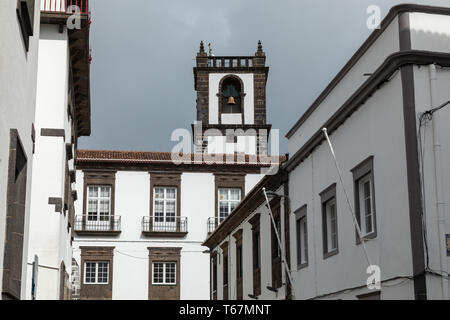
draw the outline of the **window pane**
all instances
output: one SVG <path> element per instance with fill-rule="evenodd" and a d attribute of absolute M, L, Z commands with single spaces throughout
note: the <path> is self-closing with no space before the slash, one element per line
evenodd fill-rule
<path fill-rule="evenodd" d="M 235 200 L 240 201 L 241 195 L 241 190 L 239 189 L 230 189 L 230 198 L 231 200 Z"/>
<path fill-rule="evenodd" d="M 110 187 L 106 186 L 102 186 L 104 187 L 101 187 L 101 197 L 108 197 L 109 199 L 110 195 Z"/>
<path fill-rule="evenodd" d="M 164 198 L 164 189 L 162 188 L 154 188 L 154 193 L 155 199 L 160 199 Z"/>
<path fill-rule="evenodd" d="M 163 283 L 163 274 L 164 272 L 163 267 L 164 269 L 164 264 L 162 263 L 153 263 L 153 283 Z"/>
<path fill-rule="evenodd" d="M 85 283 L 95 283 L 96 267 L 96 263 L 94 262 L 86 262 L 85 265 Z"/>
<path fill-rule="evenodd" d="M 176 263 L 166 263 L 166 281 L 164 281 L 168 284 L 175 284 L 176 282 Z"/>
<path fill-rule="evenodd" d="M 226 189 L 219 189 L 219 201 L 222 200 L 228 200 L 228 190 Z"/>
<path fill-rule="evenodd" d="M 91 197 L 98 197 L 98 188 L 95 186 L 89 186 L 88 189 L 88 196 Z"/>
<path fill-rule="evenodd" d="M 166 191 L 166 198 L 169 199 L 175 199 L 176 195 L 176 189 L 174 188 L 167 188 Z"/>

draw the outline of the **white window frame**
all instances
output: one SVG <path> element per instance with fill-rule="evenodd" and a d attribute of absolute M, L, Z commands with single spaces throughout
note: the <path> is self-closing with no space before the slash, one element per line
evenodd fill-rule
<path fill-rule="evenodd" d="M 109 284 L 110 270 L 110 262 L 108 261 L 85 261 L 84 264 L 84 272 L 83 283 L 86 285 L 107 285 Z M 107 269 L 107 281 L 105 282 L 99 282 L 99 264 L 104 264 L 102 263 L 106 263 Z M 87 282 L 87 264 L 94 264 L 95 266 L 95 282 Z"/>
<path fill-rule="evenodd" d="M 336 250 L 337 250 L 338 243 L 337 218 L 336 198 L 334 197 L 333 197 L 326 201 L 325 205 L 326 215 L 325 213 L 326 220 L 327 253 L 330 253 Z M 332 228 L 331 227 L 333 223 L 335 227 L 335 233 L 332 232 Z M 333 242 L 332 240 L 334 236 L 335 242 L 333 247 Z M 334 207 L 334 211 L 330 211 L 332 207 Z M 334 217 L 331 216 L 334 215 Z"/>
<path fill-rule="evenodd" d="M 153 262 L 152 263 L 152 285 L 167 285 L 176 286 L 178 281 L 177 276 L 177 262 L 171 261 L 155 261 Z M 163 282 L 155 282 L 155 264 L 162 264 L 163 266 Z M 169 264 L 173 264 L 174 266 L 174 282 L 167 282 L 167 269 Z"/>
<path fill-rule="evenodd" d="M 161 186 L 154 186 L 153 189 L 153 219 L 155 223 L 176 223 L 178 214 L 177 209 L 177 197 L 178 189 L 177 187 Z M 162 201 L 163 203 L 163 212 L 162 221 L 157 221 L 157 218 L 161 218 L 160 216 L 156 217 L 156 201 Z M 169 201 L 174 203 L 174 216 L 167 216 L 167 204 Z M 156 189 L 162 189 L 164 190 L 164 194 L 163 198 L 156 198 Z M 174 198 L 167 198 L 167 190 L 169 189 L 173 189 L 175 190 L 175 194 Z M 174 221 L 167 221 L 169 217 L 174 219 Z"/>
<path fill-rule="evenodd" d="M 109 222 L 111 219 L 111 211 L 112 191 L 112 187 L 109 185 L 101 185 L 89 184 L 91 185 L 87 185 L 87 191 L 86 212 L 86 218 L 87 222 L 91 222 L 95 221 L 102 222 Z M 109 200 L 108 203 L 109 203 L 108 210 L 107 220 L 101 220 L 100 217 L 101 217 L 100 212 L 100 204 L 102 200 Z M 89 206 L 89 201 L 91 200 L 96 200 L 97 202 L 97 211 L 96 215 L 90 215 Z M 93 197 L 89 196 L 89 194 L 90 188 L 97 188 L 97 192 L 98 196 L 97 197 Z M 109 197 L 102 197 L 101 194 L 101 188 L 108 188 L 109 190 Z M 90 220 L 89 217 L 95 217 L 95 220 Z"/>
<path fill-rule="evenodd" d="M 358 181 L 359 204 L 360 218 L 360 225 L 361 233 L 362 237 L 372 234 L 375 230 L 374 208 L 373 199 L 374 199 L 373 194 L 373 182 L 371 172 L 362 177 Z M 365 200 L 367 200 L 364 193 L 364 187 L 365 183 L 369 183 L 369 189 L 370 209 L 369 215 L 366 211 Z M 367 226 L 366 217 L 370 216 L 371 224 L 372 229 L 368 231 Z"/>
<path fill-rule="evenodd" d="M 225 188 L 219 187 L 217 193 L 218 191 L 218 215 L 219 223 L 220 223 L 225 220 L 232 211 L 231 207 L 234 202 L 236 204 L 235 209 L 240 202 L 241 202 L 242 198 L 242 192 L 241 188 L 229 188 L 223 187 Z M 221 203 L 227 203 L 228 213 L 226 216 L 222 217 L 221 214 L 220 210 L 221 206 Z M 231 191 L 233 190 L 238 190 L 239 192 L 239 200 L 231 200 Z M 220 198 L 220 194 L 222 190 L 226 190 L 227 192 L 227 199 L 225 200 L 221 200 Z"/>

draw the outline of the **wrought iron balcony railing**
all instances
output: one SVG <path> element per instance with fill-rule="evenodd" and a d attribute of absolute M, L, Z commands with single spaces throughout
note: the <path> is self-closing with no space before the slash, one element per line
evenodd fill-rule
<path fill-rule="evenodd" d="M 113 235 L 119 234 L 121 231 L 121 216 L 113 215 L 115 216 L 106 216 L 101 218 L 104 220 L 93 220 L 89 217 L 84 215 L 79 215 L 75 217 L 75 222 L 74 229 L 77 234 L 86 234 L 90 235 L 96 233 L 104 235 L 110 234 Z"/>
<path fill-rule="evenodd" d="M 162 217 L 144 216 L 142 219 L 142 232 L 147 236 L 183 236 L 187 234 L 188 230 L 188 222 L 187 217 Z"/>
<path fill-rule="evenodd" d="M 68 9 L 74 6 L 78 7 L 81 14 L 89 14 L 89 0 L 41 0 L 41 6 L 40 8 L 42 12 L 59 13 L 66 13 Z"/>
<path fill-rule="evenodd" d="M 208 235 L 212 233 L 219 225 L 224 219 L 225 218 L 211 217 L 207 219 L 207 231 Z"/>

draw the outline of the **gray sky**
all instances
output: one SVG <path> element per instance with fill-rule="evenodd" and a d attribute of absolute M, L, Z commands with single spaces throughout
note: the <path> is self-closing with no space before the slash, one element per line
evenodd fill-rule
<path fill-rule="evenodd" d="M 194 82 L 192 69 L 200 41 L 211 42 L 215 55 L 253 55 L 256 50 L 258 40 L 262 41 L 270 69 L 267 87 L 267 121 L 280 131 L 280 153 L 287 152 L 287 140 L 283 137 L 286 133 L 358 48 L 371 32 L 366 26 L 367 15 L 366 10 L 369 5 L 380 5 L 383 18 L 392 6 L 404 2 L 391 0 L 162 0 L 92 0 L 92 6 L 91 44 L 93 60 L 91 67 L 91 83 L 92 133 L 90 137 L 82 137 L 79 142 L 79 148 L 170 151 L 175 143 L 170 141 L 172 130 L 179 128 L 189 129 L 196 116 Z M 408 1 L 410 2 L 433 5 L 449 6 L 448 0 Z"/>

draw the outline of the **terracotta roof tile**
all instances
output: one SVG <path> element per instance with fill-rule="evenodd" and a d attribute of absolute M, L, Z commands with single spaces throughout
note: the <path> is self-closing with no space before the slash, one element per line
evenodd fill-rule
<path fill-rule="evenodd" d="M 81 149 L 77 151 L 77 162 L 104 162 L 127 163 L 163 163 L 170 162 L 177 163 L 176 160 L 182 157 L 183 163 L 194 164 L 211 164 L 219 160 L 223 162 L 223 164 L 236 164 L 254 166 L 269 166 L 270 164 L 278 159 L 283 164 L 287 159 L 285 155 L 277 156 L 258 157 L 249 155 L 245 155 L 245 160 L 240 155 L 234 155 L 234 160 L 231 154 L 226 155 L 224 154 L 207 155 L 203 155 L 204 159 L 202 159 L 202 154 L 189 153 L 185 154 L 179 154 L 168 152 L 142 151 L 130 151 L 108 150 L 87 150 Z M 228 158 L 232 158 L 231 162 Z"/>

